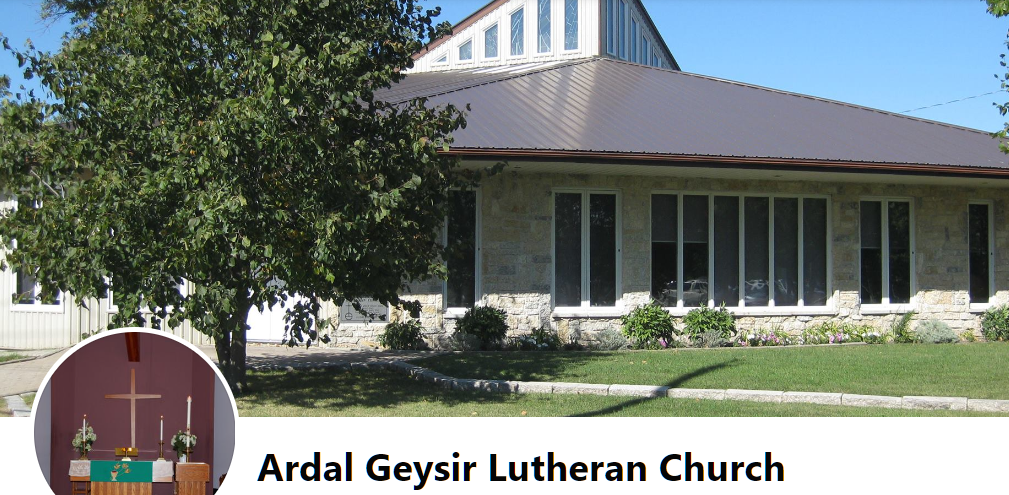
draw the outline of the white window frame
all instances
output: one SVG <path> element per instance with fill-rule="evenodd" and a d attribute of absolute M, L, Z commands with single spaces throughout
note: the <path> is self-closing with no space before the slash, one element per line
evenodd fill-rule
<path fill-rule="evenodd" d="M 474 307 L 482 305 L 483 301 L 481 268 L 482 264 L 482 193 L 480 187 L 472 190 L 475 195 L 474 199 L 475 203 L 475 232 L 474 247 L 475 251 L 474 270 Z M 448 280 L 443 280 L 442 285 L 442 310 L 445 318 L 460 318 L 471 308 L 461 307 L 448 307 Z M 448 246 L 448 231 L 449 219 L 447 215 L 443 218 L 441 241 L 443 246 Z"/>
<path fill-rule="evenodd" d="M 474 62 L 476 55 L 476 46 L 473 36 L 459 43 L 456 47 L 455 56 L 456 54 L 456 61 L 458 65 L 470 64 Z M 460 55 L 461 48 L 467 44 L 468 42 L 470 46 L 470 58 L 466 59 L 462 59 Z"/>
<path fill-rule="evenodd" d="M 623 235 L 622 222 L 622 195 L 620 190 L 609 188 L 554 188 L 551 192 L 551 286 L 550 297 L 553 317 L 617 317 L 624 313 L 622 277 L 622 239 Z M 563 193 L 580 194 L 582 203 L 581 211 L 582 219 L 581 246 L 581 284 L 582 294 L 579 306 L 556 306 L 556 196 Z M 615 301 L 613 306 L 591 306 L 589 269 L 590 263 L 590 243 L 589 230 L 590 198 L 591 194 L 606 194 L 615 196 L 615 281 Z"/>
<path fill-rule="evenodd" d="M 570 49 L 567 48 L 567 0 L 560 1 L 562 13 L 561 17 L 563 21 L 562 25 L 560 29 L 561 35 L 561 53 L 574 53 L 579 51 L 582 45 L 581 40 L 582 28 L 581 24 L 583 17 L 581 10 L 582 2 L 576 0 L 576 18 L 575 47 Z"/>
<path fill-rule="evenodd" d="M 501 36 L 501 21 L 495 22 L 481 31 L 482 34 L 481 39 L 482 59 L 490 61 L 501 59 L 502 55 Z M 487 32 L 491 29 L 497 27 L 497 55 L 492 57 L 488 57 L 486 51 L 486 46 Z M 510 39 L 509 44 L 510 46 Z"/>
<path fill-rule="evenodd" d="M 971 200 L 968 202 L 967 229 L 968 237 L 968 257 L 967 261 L 968 289 L 969 312 L 978 312 L 978 313 L 986 311 L 993 305 L 991 301 L 995 298 L 996 291 L 995 284 L 995 259 L 994 205 L 992 200 Z M 987 207 L 988 217 L 988 266 L 989 298 L 988 302 L 980 303 L 976 303 L 970 300 L 970 269 L 969 234 L 970 230 L 969 209 L 969 205 L 981 205 Z"/>
<path fill-rule="evenodd" d="M 858 246 L 859 253 L 858 274 L 858 289 L 860 313 L 864 315 L 901 314 L 918 310 L 916 267 L 916 244 L 915 235 L 916 227 L 914 199 L 910 197 L 890 196 L 865 196 L 858 199 L 858 231 L 859 235 Z M 881 202 L 882 291 L 881 304 L 866 304 L 861 301 L 862 266 L 861 215 L 861 205 L 862 201 Z M 908 303 L 893 304 L 889 303 L 889 287 L 890 265 L 888 205 L 892 202 L 903 202 L 909 204 L 909 250 L 910 276 L 909 289 L 910 295 Z"/>
<path fill-rule="evenodd" d="M 520 59 L 528 57 L 525 47 L 529 45 L 528 40 L 529 33 L 525 28 L 527 17 L 524 12 L 526 5 L 521 3 L 518 7 L 507 13 L 506 20 L 507 18 L 508 32 L 507 43 L 508 53 L 505 57 L 509 59 Z M 522 54 L 516 54 L 512 53 L 512 43 L 513 25 L 512 16 L 520 10 L 523 11 L 522 26 Z"/>
<path fill-rule="evenodd" d="M 16 312 L 60 314 L 65 313 L 66 295 L 62 290 L 57 293 L 58 303 L 54 304 L 44 303 L 36 298 L 41 290 L 40 284 L 36 280 L 31 292 L 33 303 L 24 303 L 19 300 L 14 301 L 13 297 L 16 293 L 12 291 L 11 297 L 12 299 L 12 311 Z M 19 275 L 19 271 L 15 270 L 11 270 L 11 288 L 17 289 Z"/>
<path fill-rule="evenodd" d="M 651 209 L 652 197 L 656 195 L 675 195 L 677 199 L 677 305 L 663 307 L 675 316 L 681 316 L 698 307 L 683 306 L 683 241 L 684 213 L 683 202 L 684 196 L 708 196 L 708 299 L 706 307 L 715 308 L 713 289 L 715 260 L 714 237 L 714 197 L 721 196 L 738 198 L 739 245 L 738 252 L 739 301 L 736 306 L 725 306 L 726 311 L 741 316 L 798 316 L 837 315 L 837 297 L 833 288 L 832 225 L 832 203 L 829 195 L 817 194 L 787 194 L 709 191 L 693 191 L 658 189 L 649 193 L 649 212 L 648 245 L 651 253 L 652 237 L 651 220 L 653 213 Z M 774 304 L 774 283 L 768 287 L 768 306 L 745 306 L 745 299 L 745 198 L 768 198 L 768 276 L 773 281 L 775 272 L 774 229 L 774 199 L 798 199 L 797 234 L 798 293 L 797 306 L 778 306 Z M 826 244 L 825 248 L 826 266 L 826 305 L 806 306 L 804 300 L 804 232 L 803 225 L 804 199 L 823 199 L 826 203 Z M 649 297 L 651 297 L 653 260 L 649 254 Z"/>

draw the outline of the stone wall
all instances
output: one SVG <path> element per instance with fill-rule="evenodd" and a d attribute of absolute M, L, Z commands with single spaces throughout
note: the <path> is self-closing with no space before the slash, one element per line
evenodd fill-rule
<path fill-rule="evenodd" d="M 947 322 L 955 331 L 978 330 L 980 313 L 968 310 L 967 204 L 971 200 L 992 200 L 995 231 L 995 302 L 1009 303 L 1009 232 L 1006 228 L 1006 190 L 893 184 L 750 181 L 662 177 L 504 173 L 484 181 L 481 193 L 481 269 L 483 303 L 505 309 L 512 332 L 519 335 L 544 325 L 554 328 L 564 337 L 590 342 L 604 328 L 619 328 L 619 314 L 650 300 L 650 204 L 652 191 L 663 190 L 691 193 L 817 194 L 829 196 L 832 308 L 830 314 L 776 314 L 738 317 L 737 323 L 741 329 L 780 327 L 795 334 L 808 325 L 826 321 L 868 323 L 884 328 L 898 315 L 864 313 L 859 303 L 859 200 L 869 197 L 912 198 L 914 223 L 914 293 L 919 320 L 934 318 Z M 622 231 L 622 306 L 600 317 L 559 317 L 551 306 L 552 260 L 552 191 L 556 188 L 600 188 L 620 190 Z M 425 304 L 421 320 L 431 340 L 452 333 L 455 319 L 442 311 L 442 281 L 413 284 L 407 298 L 417 298 Z M 342 337 L 346 341 L 366 339 L 359 333 Z"/>

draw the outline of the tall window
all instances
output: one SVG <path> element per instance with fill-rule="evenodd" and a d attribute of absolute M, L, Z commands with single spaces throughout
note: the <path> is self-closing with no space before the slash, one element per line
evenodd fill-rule
<path fill-rule="evenodd" d="M 641 41 L 642 45 L 641 54 L 641 64 L 648 64 L 651 59 L 650 47 L 650 43 L 647 38 L 642 37 Z"/>
<path fill-rule="evenodd" d="M 524 8 L 520 8 L 511 14 L 510 51 L 510 55 L 515 56 L 519 56 L 524 54 Z"/>
<path fill-rule="evenodd" d="M 606 0 L 606 18 L 610 21 L 606 23 L 608 27 L 606 31 L 607 41 L 607 53 L 612 55 L 615 54 L 615 18 L 616 20 L 615 11 L 615 0 Z"/>
<path fill-rule="evenodd" d="M 537 28 L 538 52 L 541 53 L 550 52 L 551 48 L 551 0 L 538 0 L 538 5 L 537 18 L 538 24 Z"/>
<path fill-rule="evenodd" d="M 489 59 L 498 57 L 498 26 L 496 23 L 484 31 L 484 51 L 485 49 L 484 57 Z"/>
<path fill-rule="evenodd" d="M 825 306 L 827 302 L 827 200 L 823 198 L 672 194 L 652 195 L 652 297 L 664 306 L 698 307 L 726 305 L 731 307 L 802 306 Z"/>
<path fill-rule="evenodd" d="M 564 36 L 565 50 L 574 50 L 578 48 L 578 0 L 565 0 L 565 5 L 564 24 L 565 22 Z"/>
<path fill-rule="evenodd" d="M 631 37 L 630 60 L 633 62 L 638 62 L 638 24 L 636 20 L 632 18 L 631 23 Z"/>
<path fill-rule="evenodd" d="M 627 56 L 626 46 L 627 42 L 626 37 L 626 18 L 627 6 L 624 0 L 620 0 L 619 3 L 617 36 L 619 55 L 620 58 L 626 60 Z"/>
<path fill-rule="evenodd" d="M 554 198 L 554 213 L 555 307 L 599 307 L 614 306 L 618 298 L 617 293 L 618 240 L 617 195 L 612 192 L 556 192 Z"/>
<path fill-rule="evenodd" d="M 449 211 L 446 232 L 446 258 L 448 273 L 446 285 L 446 307 L 455 308 L 468 308 L 473 306 L 477 297 L 476 288 L 477 232 L 477 204 L 475 191 L 451 191 L 449 197 Z"/>
<path fill-rule="evenodd" d="M 970 203 L 968 210 L 968 236 L 969 258 L 969 299 L 971 304 L 985 304 L 989 303 L 992 291 L 993 273 L 993 258 L 991 222 L 991 205 L 987 203 Z"/>
<path fill-rule="evenodd" d="M 472 60 L 473 51 L 472 50 L 472 44 L 473 46 L 472 40 L 468 40 L 459 46 L 459 61 L 465 61 Z"/>
<path fill-rule="evenodd" d="M 906 304 L 910 302 L 911 294 L 911 262 L 912 258 L 911 241 L 911 206 L 908 200 L 871 200 L 860 202 L 861 266 L 861 303 L 866 304 Z"/>

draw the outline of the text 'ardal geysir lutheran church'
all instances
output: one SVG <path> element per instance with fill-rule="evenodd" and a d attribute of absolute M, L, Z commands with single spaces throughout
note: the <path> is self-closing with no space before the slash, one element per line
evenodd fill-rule
<path fill-rule="evenodd" d="M 1009 234 L 1006 227 L 1009 164 L 989 133 L 834 101 L 683 72 L 639 0 L 495 0 L 453 27 L 453 35 L 438 39 L 417 55 L 406 80 L 376 96 L 392 103 L 424 97 L 433 105 L 470 106 L 466 128 L 456 132 L 449 153 L 461 157 L 463 167 L 482 168 L 506 160 L 506 170 L 483 181 L 479 190 L 454 192 L 445 239 L 474 247 L 467 255 L 449 261 L 449 280 L 412 284 L 410 296 L 425 304 L 421 321 L 432 337 L 452 332 L 455 320 L 470 306 L 484 304 L 504 309 L 515 334 L 549 325 L 564 338 L 591 341 L 598 330 L 619 325 L 618 317 L 654 298 L 677 317 L 696 307 L 725 307 L 735 314 L 740 328 L 775 325 L 792 332 L 822 320 L 885 324 L 909 310 L 947 323 L 955 330 L 979 329 L 980 314 L 990 305 L 1009 302 Z M 85 333 L 105 328 L 114 302 L 102 300 L 79 309 L 68 294 L 52 305 L 34 299 L 31 279 L 9 272 L 0 275 L 0 292 L 25 296 L 0 298 L 0 347 L 55 347 L 73 344 Z M 340 322 L 332 334 L 340 345 L 373 342 L 384 326 L 328 306 L 322 316 Z M 249 341 L 280 341 L 284 336 L 281 308 L 250 314 Z M 185 325 L 172 331 L 196 343 L 210 343 Z"/>

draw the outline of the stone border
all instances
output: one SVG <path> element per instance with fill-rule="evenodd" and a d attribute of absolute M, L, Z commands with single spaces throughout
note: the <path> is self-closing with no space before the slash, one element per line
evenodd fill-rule
<path fill-rule="evenodd" d="M 1009 413 L 1009 400 L 973 399 L 962 397 L 905 396 L 901 397 L 838 393 L 725 389 L 707 389 L 673 388 L 663 386 L 553 382 L 538 382 L 468 379 L 455 378 L 403 361 L 357 362 L 331 362 L 291 365 L 249 366 L 253 370 L 265 371 L 326 370 L 388 370 L 402 373 L 416 379 L 454 390 L 528 394 L 565 394 L 653 398 L 665 397 L 682 399 L 733 400 L 779 403 L 802 403 L 841 406 L 894 408 L 926 410 L 941 410 Z"/>

